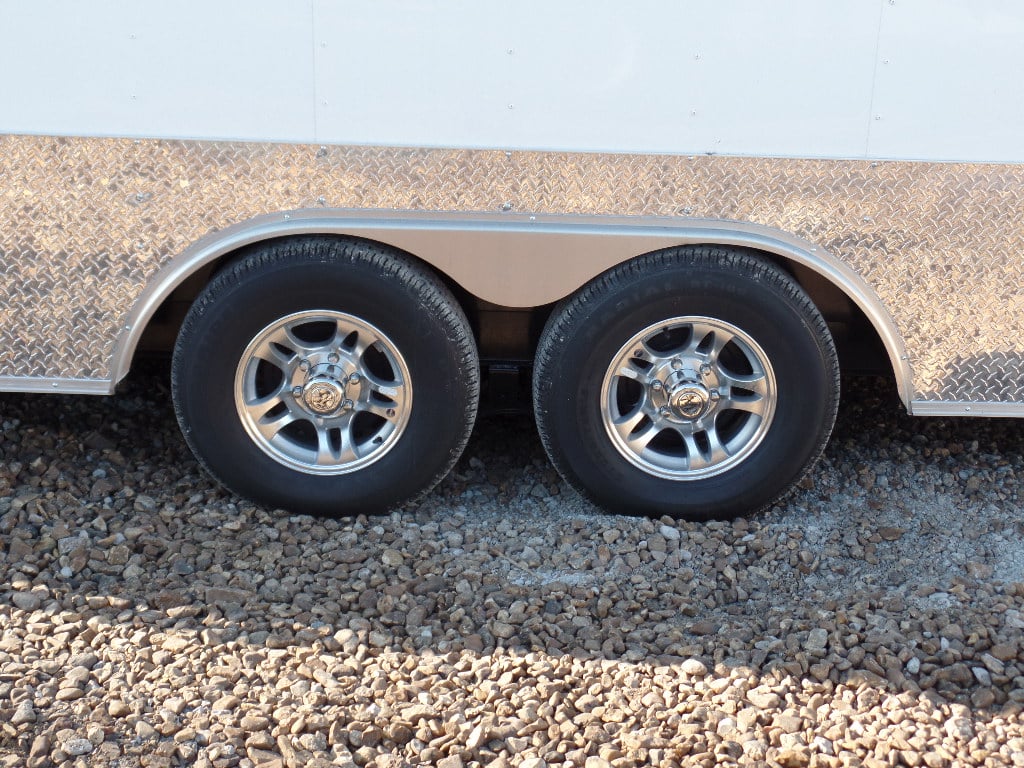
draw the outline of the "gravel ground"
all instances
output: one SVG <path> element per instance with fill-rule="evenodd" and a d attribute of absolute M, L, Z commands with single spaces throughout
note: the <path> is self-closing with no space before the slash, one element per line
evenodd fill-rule
<path fill-rule="evenodd" d="M 823 461 L 784 504 L 759 517 L 730 523 L 686 524 L 602 514 L 568 489 L 549 468 L 528 418 L 484 419 L 457 470 L 429 497 L 383 518 L 325 521 L 260 510 L 214 487 L 187 452 L 177 430 L 161 370 L 142 370 L 115 399 L 0 395 L 0 766 L 405 766 L 812 765 L 1024 765 L 1024 550 L 1019 502 L 1022 424 L 1010 421 L 910 419 L 901 413 L 890 387 L 872 380 L 848 382 L 835 436 Z"/>

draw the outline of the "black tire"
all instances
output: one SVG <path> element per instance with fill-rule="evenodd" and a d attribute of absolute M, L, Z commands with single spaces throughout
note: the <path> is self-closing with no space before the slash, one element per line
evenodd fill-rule
<path fill-rule="evenodd" d="M 556 307 L 539 342 L 534 375 L 534 404 L 539 433 L 550 460 L 569 484 L 610 511 L 697 520 L 727 518 L 762 510 L 781 498 L 803 475 L 824 449 L 835 420 L 839 394 L 838 362 L 832 338 L 820 313 L 793 279 L 771 263 L 731 248 L 692 245 L 649 254 L 613 268 Z M 729 346 L 711 356 L 716 340 Z M 725 444 L 736 451 L 716 450 Z"/>
<path fill-rule="evenodd" d="M 428 491 L 450 471 L 465 447 L 475 419 L 479 392 L 479 363 L 472 333 L 464 313 L 444 284 L 412 258 L 379 245 L 339 238 L 309 236 L 259 245 L 218 275 L 193 303 L 177 339 L 172 368 L 172 391 L 179 423 L 190 448 L 210 474 L 230 490 L 266 506 L 319 515 L 375 514 Z"/>

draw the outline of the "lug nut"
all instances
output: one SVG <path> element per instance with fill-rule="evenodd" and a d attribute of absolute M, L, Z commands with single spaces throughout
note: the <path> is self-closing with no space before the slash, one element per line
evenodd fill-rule
<path fill-rule="evenodd" d="M 682 359 L 676 358 L 671 361 L 671 367 L 676 370 L 680 370 L 683 366 Z"/>
<path fill-rule="evenodd" d="M 351 410 L 354 406 L 354 402 L 350 399 L 345 399 L 342 404 L 342 409 L 347 410 Z"/>
<path fill-rule="evenodd" d="M 348 383 L 355 385 L 360 383 L 361 379 L 360 375 L 357 373 L 352 373 L 348 378 Z"/>
<path fill-rule="evenodd" d="M 664 385 L 661 381 L 656 379 L 651 384 L 652 390 L 657 391 L 661 391 Z"/>
<path fill-rule="evenodd" d="M 304 359 L 300 362 L 299 366 L 301 370 L 306 371 L 310 368 L 310 364 L 308 360 Z"/>
<path fill-rule="evenodd" d="M 707 363 L 703 363 L 700 367 L 700 373 L 706 377 L 711 371 L 711 365 Z"/>
<path fill-rule="evenodd" d="M 716 389 L 712 389 L 709 393 L 710 400 L 717 403 L 721 398 L 720 392 Z"/>
<path fill-rule="evenodd" d="M 665 407 L 661 407 L 658 412 L 660 416 L 664 417 L 668 417 L 670 414 L 669 408 Z"/>
<path fill-rule="evenodd" d="M 297 398 L 302 396 L 303 388 L 299 386 L 295 386 L 292 390 L 292 395 Z"/>
<path fill-rule="evenodd" d="M 334 364 L 332 363 L 337 363 L 339 361 L 339 357 L 336 353 L 332 353 L 328 355 L 328 362 Z"/>

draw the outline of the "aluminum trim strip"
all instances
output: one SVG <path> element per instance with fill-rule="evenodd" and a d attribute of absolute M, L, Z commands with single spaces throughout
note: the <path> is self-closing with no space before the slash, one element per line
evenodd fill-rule
<path fill-rule="evenodd" d="M 910 404 L 909 413 L 914 416 L 982 417 L 1024 418 L 1024 403 L 984 402 L 946 401 L 935 401 L 913 400 Z"/>
<path fill-rule="evenodd" d="M 0 391 L 15 393 L 87 394 L 92 395 L 112 395 L 117 385 L 113 380 L 94 379 L 85 379 L 50 377 L 30 377 L 0 376 Z"/>

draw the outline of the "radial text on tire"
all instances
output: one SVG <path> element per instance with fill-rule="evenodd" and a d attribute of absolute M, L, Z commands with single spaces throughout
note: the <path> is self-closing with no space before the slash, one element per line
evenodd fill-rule
<path fill-rule="evenodd" d="M 825 320 L 797 283 L 776 265 L 748 253 L 720 247 L 688 246 L 645 255 L 610 270 L 558 305 L 540 338 L 534 374 L 534 404 L 539 433 L 550 459 L 570 484 L 611 511 L 700 520 L 735 516 L 763 509 L 778 499 L 799 480 L 823 450 L 835 420 L 839 390 L 838 360 Z"/>
<path fill-rule="evenodd" d="M 182 327 L 174 352 L 172 388 L 178 419 L 189 446 L 208 471 L 229 489 L 267 506 L 320 515 L 378 513 L 430 489 L 449 472 L 463 450 L 475 420 L 479 389 L 479 361 L 467 318 L 447 288 L 425 268 L 407 256 L 376 244 L 331 237 L 302 237 L 258 245 L 218 275 L 195 301 Z"/>

